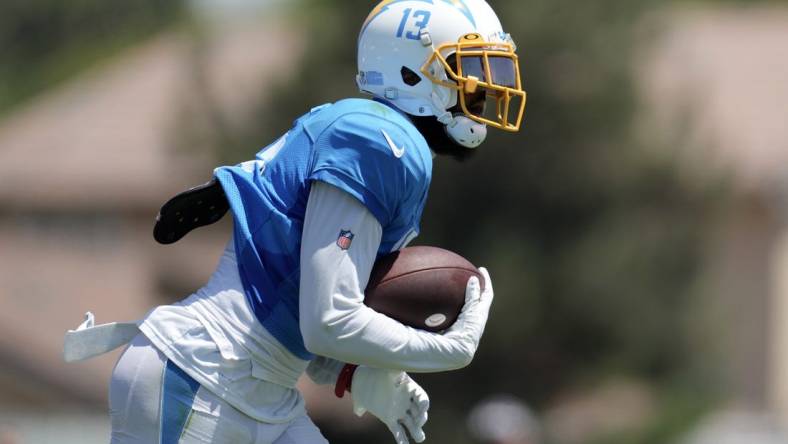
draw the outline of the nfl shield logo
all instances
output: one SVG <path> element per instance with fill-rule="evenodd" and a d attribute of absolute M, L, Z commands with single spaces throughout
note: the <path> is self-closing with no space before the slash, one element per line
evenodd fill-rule
<path fill-rule="evenodd" d="M 338 238 L 336 244 L 343 250 L 347 250 L 350 248 L 354 235 L 351 231 L 347 230 L 341 230 Z"/>

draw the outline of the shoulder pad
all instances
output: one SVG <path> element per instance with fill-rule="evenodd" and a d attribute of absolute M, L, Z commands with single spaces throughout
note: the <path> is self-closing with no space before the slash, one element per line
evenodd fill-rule
<path fill-rule="evenodd" d="M 164 204 L 156 218 L 153 235 L 157 242 L 165 245 L 175 243 L 195 228 L 215 223 L 223 217 L 230 208 L 221 185 L 217 180 L 213 179 L 208 183 L 192 188 L 177 195 Z"/>
<path fill-rule="evenodd" d="M 325 138 L 335 136 L 339 140 L 350 137 L 358 141 L 364 139 L 366 145 L 371 146 L 390 153 L 396 158 L 403 158 L 403 148 L 410 153 L 407 157 L 419 164 L 421 168 L 431 169 L 431 154 L 426 141 L 410 120 L 399 112 L 384 104 L 375 101 L 363 99 L 346 99 L 323 109 L 304 124 L 305 130 L 312 140 L 316 141 L 319 137 Z"/>

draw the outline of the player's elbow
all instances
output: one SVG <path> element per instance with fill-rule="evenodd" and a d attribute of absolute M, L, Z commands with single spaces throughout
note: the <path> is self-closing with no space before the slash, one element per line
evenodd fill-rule
<path fill-rule="evenodd" d="M 300 327 L 305 347 L 309 352 L 320 356 L 335 357 L 337 348 L 339 332 L 337 326 L 318 318 L 314 319 L 310 322 L 301 322 Z"/>
<path fill-rule="evenodd" d="M 326 337 L 327 335 L 322 330 L 319 325 L 314 325 L 317 323 L 307 323 L 301 322 L 300 328 L 302 335 L 305 348 L 311 353 L 318 355 L 325 356 L 330 355 L 326 352 L 329 347 L 329 342 Z"/>
<path fill-rule="evenodd" d="M 311 353 L 317 355 L 327 355 L 326 350 L 327 348 L 324 341 L 320 338 L 317 338 L 311 335 L 303 335 L 304 343 L 305 348 Z"/>

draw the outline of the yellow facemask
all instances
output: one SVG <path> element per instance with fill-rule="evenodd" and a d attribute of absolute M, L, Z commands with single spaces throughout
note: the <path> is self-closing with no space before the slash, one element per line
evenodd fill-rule
<path fill-rule="evenodd" d="M 518 57 L 515 53 L 515 46 L 511 43 L 499 43 L 485 42 L 479 34 L 473 33 L 464 35 L 457 43 L 444 44 L 435 49 L 433 53 L 421 70 L 423 74 L 433 82 L 458 91 L 459 101 L 462 111 L 471 119 L 489 126 L 512 132 L 519 131 L 525 110 L 526 94 L 522 87 Z M 434 71 L 434 65 L 437 60 L 441 64 L 453 82 L 439 79 Z M 495 102 L 494 115 L 485 115 L 485 101 L 492 98 Z M 448 62 L 447 58 L 456 59 L 456 64 Z"/>

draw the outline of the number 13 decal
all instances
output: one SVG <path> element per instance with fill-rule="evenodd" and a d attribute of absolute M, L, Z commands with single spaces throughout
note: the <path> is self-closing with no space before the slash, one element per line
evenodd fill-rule
<path fill-rule="evenodd" d="M 405 38 L 413 40 L 420 40 L 420 31 L 427 26 L 431 17 L 431 13 L 429 11 L 421 10 L 413 11 L 411 7 L 404 10 L 403 17 L 396 36 L 398 38 L 402 38 L 404 33 Z M 411 18 L 411 12 L 413 12 L 412 16 L 414 20 L 412 24 L 413 28 L 405 33 L 405 29 L 408 24 L 409 18 Z"/>

